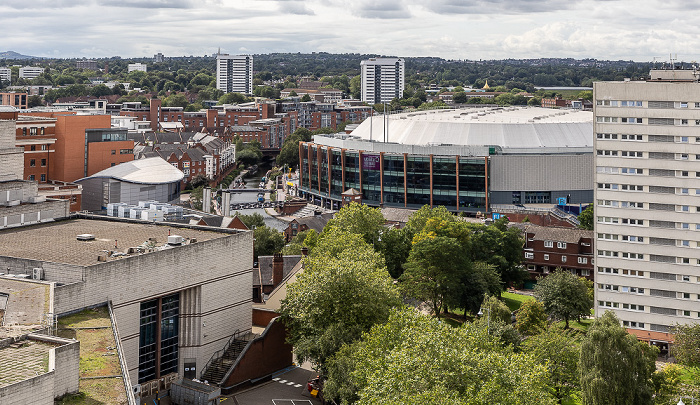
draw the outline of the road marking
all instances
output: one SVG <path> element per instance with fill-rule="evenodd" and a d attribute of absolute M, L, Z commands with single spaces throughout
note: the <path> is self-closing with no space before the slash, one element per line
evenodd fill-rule
<path fill-rule="evenodd" d="M 278 380 L 278 382 L 283 383 L 283 384 L 287 382 L 287 380 Z"/>
<path fill-rule="evenodd" d="M 297 384 L 293 386 L 296 388 L 302 387 L 302 384 Z"/>
<path fill-rule="evenodd" d="M 280 379 L 278 376 L 277 378 L 273 378 L 273 381 L 279 381 Z"/>

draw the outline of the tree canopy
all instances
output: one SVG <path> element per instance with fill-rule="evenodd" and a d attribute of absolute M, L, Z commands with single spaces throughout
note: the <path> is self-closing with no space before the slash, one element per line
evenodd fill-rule
<path fill-rule="evenodd" d="M 553 318 L 565 321 L 565 328 L 569 328 L 569 319 L 590 315 L 590 310 L 593 306 L 593 302 L 588 294 L 588 289 L 584 281 L 570 272 L 558 268 L 555 272 L 548 275 L 549 276 L 539 278 L 534 290 L 535 297 L 543 303 L 546 312 Z"/>
<path fill-rule="evenodd" d="M 652 403 L 653 386 L 652 381 L 652 374 L 655 369 L 655 361 L 658 350 L 654 347 L 639 341 L 622 327 L 619 320 L 612 311 L 606 311 L 601 317 L 597 319 L 589 329 L 581 344 L 580 364 L 582 397 L 584 405 L 647 405 Z"/>

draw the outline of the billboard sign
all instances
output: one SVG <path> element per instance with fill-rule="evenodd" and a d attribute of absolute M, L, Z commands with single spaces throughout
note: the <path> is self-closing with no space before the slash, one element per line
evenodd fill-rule
<path fill-rule="evenodd" d="M 363 159 L 362 168 L 364 170 L 379 170 L 380 168 L 380 156 L 378 155 L 364 155 L 363 153 L 362 158 Z"/>

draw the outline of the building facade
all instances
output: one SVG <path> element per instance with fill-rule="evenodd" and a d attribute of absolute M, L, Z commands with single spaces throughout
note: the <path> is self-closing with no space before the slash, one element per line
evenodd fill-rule
<path fill-rule="evenodd" d="M 569 203 L 588 203 L 592 201 L 592 117 L 591 113 L 568 111 L 563 113 L 539 108 L 497 108 L 442 110 L 371 117 L 358 126 L 351 134 L 318 135 L 309 143 L 299 143 L 300 165 L 299 195 L 324 207 L 337 209 L 342 199 L 341 194 L 349 189 L 359 190 L 363 203 L 376 206 L 419 208 L 424 205 L 443 206 L 453 211 L 490 212 L 492 204 L 555 204 L 559 198 L 567 198 Z"/>
<path fill-rule="evenodd" d="M 0 105 L 11 106 L 20 109 L 26 109 L 28 106 L 28 94 L 26 93 L 6 92 L 8 93 L 0 93 Z"/>
<path fill-rule="evenodd" d="M 650 81 L 603 82 L 594 84 L 595 143 L 596 255 L 596 316 L 610 309 L 615 312 L 626 328 L 641 339 L 664 344 L 672 340 L 670 333 L 673 324 L 700 323 L 700 223 L 697 219 L 700 209 L 697 199 L 700 194 L 700 136 L 700 85 L 690 71 L 652 71 Z"/>
<path fill-rule="evenodd" d="M 133 64 L 128 64 L 128 72 L 138 71 L 147 72 L 147 66 L 146 64 L 138 63 L 131 63 Z"/>
<path fill-rule="evenodd" d="M 404 70 L 404 60 L 400 58 L 372 58 L 361 62 L 361 100 L 369 104 L 384 103 L 388 103 L 393 99 L 402 97 L 405 83 Z"/>
<path fill-rule="evenodd" d="M 19 78 L 28 79 L 33 79 L 37 77 L 42 74 L 43 74 L 45 68 L 29 66 L 19 67 Z"/>
<path fill-rule="evenodd" d="M 253 90 L 253 57 L 250 55 L 239 55 L 217 54 L 216 64 L 217 84 L 217 88 L 225 93 L 235 92 L 245 94 L 252 94 Z"/>
<path fill-rule="evenodd" d="M 7 85 L 11 84 L 11 68 L 7 67 L 0 67 L 0 81 L 4 82 Z"/>

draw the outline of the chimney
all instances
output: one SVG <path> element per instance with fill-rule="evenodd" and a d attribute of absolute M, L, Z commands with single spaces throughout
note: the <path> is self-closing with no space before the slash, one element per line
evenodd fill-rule
<path fill-rule="evenodd" d="M 308 256 L 308 248 L 306 247 L 302 247 L 301 250 L 301 255 L 304 257 Z"/>
<path fill-rule="evenodd" d="M 272 270 L 273 273 L 272 278 L 274 287 L 278 286 L 281 282 L 283 278 L 284 259 L 281 253 L 275 253 L 273 257 Z"/>

